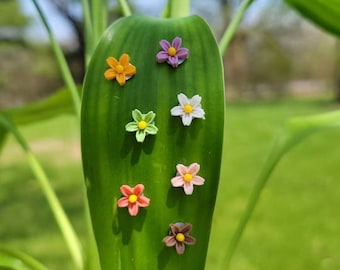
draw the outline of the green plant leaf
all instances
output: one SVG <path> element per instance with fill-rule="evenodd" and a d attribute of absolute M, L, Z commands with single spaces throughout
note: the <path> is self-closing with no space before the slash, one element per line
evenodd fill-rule
<path fill-rule="evenodd" d="M 7 270 L 47 270 L 47 268 L 37 261 L 28 255 L 21 252 L 20 251 L 0 246 L 0 269 Z"/>
<path fill-rule="evenodd" d="M 207 24 L 198 16 L 174 19 L 159 19 L 142 16 L 131 16 L 117 21 L 107 29 L 97 47 L 91 60 L 84 84 L 82 108 L 81 130 L 83 165 L 88 194 L 89 206 L 99 253 L 102 269 L 152 269 L 204 269 L 213 212 L 219 179 L 224 125 L 224 88 L 222 62 L 216 41 Z M 169 111 L 178 104 L 177 95 L 182 92 L 190 98 L 197 94 L 201 96 L 206 119 L 194 119 L 190 126 L 183 126 L 181 118 L 172 116 Z M 169 233 L 169 223 L 186 222 L 193 224 L 191 235 L 198 241 L 195 245 L 187 246 L 184 254 L 178 255 L 173 248 L 166 247 L 161 240 Z M 120 187 L 124 184 L 134 187 L 138 182 L 145 186 L 144 195 L 150 198 L 150 205 L 146 208 L 141 208 L 137 216 L 130 216 L 127 209 L 117 207 L 117 201 L 121 196 Z M 177 35 L 183 39 L 182 47 L 189 48 L 189 58 L 176 69 L 165 63 L 157 63 L 156 55 L 161 49 L 158 41 L 165 39 L 171 42 Z M 172 187 L 170 180 L 176 176 L 176 164 L 182 164 L 187 166 L 196 162 L 201 165 L 199 175 L 206 179 L 203 186 L 196 186 L 192 195 L 186 195 L 181 188 Z M 107 68 L 106 58 L 110 56 L 118 59 L 124 53 L 130 54 L 130 62 L 137 67 L 137 73 L 121 87 L 115 80 L 107 81 L 103 75 Z M 155 124 L 158 129 L 157 135 L 147 135 L 143 143 L 136 142 L 135 133 L 125 131 L 125 124 L 133 121 L 131 114 L 136 108 L 144 114 L 150 111 L 156 112 Z"/>
<path fill-rule="evenodd" d="M 63 114 L 74 113 L 73 105 L 71 97 L 69 92 L 67 88 L 63 88 L 46 98 L 28 104 L 21 107 L 13 108 L 1 111 L 10 116 L 10 117 L 16 125 L 20 125 L 33 123 L 54 117 Z"/>
<path fill-rule="evenodd" d="M 285 0 L 290 6 L 294 8 L 304 16 L 310 20 L 324 29 L 340 37 L 340 25 L 339 21 L 340 15 L 340 0 L 315 0 L 311 1 L 301 0 Z"/>
<path fill-rule="evenodd" d="M 12 108 L 4 110 L 0 110 L 0 113 L 3 113 L 9 117 L 17 125 L 22 125 L 34 123 L 48 119 L 60 115 L 70 113 L 74 113 L 72 99 L 69 92 L 65 87 L 48 97 L 35 102 L 30 103 L 21 107 Z M 0 151 L 4 145 L 8 131 L 4 126 L 0 126 Z"/>

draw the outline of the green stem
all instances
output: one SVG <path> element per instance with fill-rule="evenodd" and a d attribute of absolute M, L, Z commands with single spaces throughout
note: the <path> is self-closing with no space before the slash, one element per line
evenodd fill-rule
<path fill-rule="evenodd" d="M 126 0 L 119 0 L 119 2 L 122 12 L 124 16 L 130 16 L 132 13 L 130 8 Z"/>
<path fill-rule="evenodd" d="M 100 38 L 107 26 L 107 15 L 108 7 L 107 0 L 92 0 L 91 3 L 92 19 L 93 33 L 93 37 L 94 47 L 98 43 Z"/>
<path fill-rule="evenodd" d="M 10 131 L 13 135 L 23 150 L 33 173 L 37 179 L 47 200 L 55 218 L 58 225 L 63 235 L 75 264 L 78 269 L 83 269 L 83 261 L 80 242 L 57 197 L 42 167 L 37 159 L 31 151 L 26 141 L 9 118 L 3 112 L 0 116 L 0 123 Z"/>
<path fill-rule="evenodd" d="M 167 3 L 164 8 L 161 15 L 163 18 L 169 18 L 171 14 L 170 15 L 171 5 L 171 0 L 168 0 Z"/>
<path fill-rule="evenodd" d="M 256 206 L 259 199 L 260 195 L 268 180 L 273 170 L 279 161 L 282 157 L 294 143 L 296 139 L 290 136 L 289 133 L 284 133 L 273 147 L 272 151 L 268 157 L 264 166 L 256 182 L 252 192 L 248 200 L 246 208 L 232 237 L 225 257 L 222 263 L 222 269 L 228 270 L 230 266 L 230 263 L 245 229 L 248 222 Z"/>
<path fill-rule="evenodd" d="M 74 105 L 75 111 L 78 118 L 80 119 L 80 110 L 81 104 L 79 95 L 77 89 L 76 85 L 73 79 L 70 71 L 61 48 L 56 39 L 49 25 L 45 15 L 42 10 L 40 6 L 36 0 L 32 0 L 39 14 L 46 29 L 47 30 L 52 47 L 56 56 L 57 61 L 59 65 L 63 79 L 71 94 Z"/>
<path fill-rule="evenodd" d="M 87 70 L 88 65 L 94 49 L 93 32 L 92 20 L 91 19 L 89 4 L 87 0 L 82 0 L 83 16 L 84 29 L 85 39 L 85 66 Z"/>
<path fill-rule="evenodd" d="M 184 17 L 189 16 L 190 12 L 190 0 L 169 0 L 168 7 L 169 5 L 169 17 L 177 18 L 180 17 Z"/>
<path fill-rule="evenodd" d="M 235 33 L 247 9 L 254 0 L 243 0 L 234 17 L 223 35 L 219 44 L 220 52 L 223 56 L 227 49 L 229 44 Z"/>

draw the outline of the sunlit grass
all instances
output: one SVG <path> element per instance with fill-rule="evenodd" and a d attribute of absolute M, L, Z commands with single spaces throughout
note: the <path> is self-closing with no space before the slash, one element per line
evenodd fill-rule
<path fill-rule="evenodd" d="M 263 270 L 340 269 L 340 215 L 337 210 L 340 203 L 340 172 L 339 168 L 340 150 L 338 146 L 339 131 L 328 131 L 313 135 L 286 155 L 274 172 L 264 192 L 232 262 L 231 269 L 240 270 Z M 242 212 L 257 175 L 266 158 L 278 129 L 288 117 L 328 111 L 335 105 L 326 101 L 283 101 L 279 102 L 244 102 L 228 104 L 223 166 L 220 187 L 218 195 L 207 265 L 207 270 L 219 269 L 227 244 Z M 0 235 L 0 244 L 6 244 L 26 252 L 45 263 L 52 269 L 72 269 L 71 261 L 64 243 L 45 200 L 25 161 L 20 150 L 10 138 L 0 157 L 0 212 L 1 216 Z M 48 174 L 64 206 L 81 238 L 85 238 L 85 221 L 83 217 L 83 187 L 79 145 L 79 126 L 73 117 L 61 117 L 54 120 L 21 128 Z"/>

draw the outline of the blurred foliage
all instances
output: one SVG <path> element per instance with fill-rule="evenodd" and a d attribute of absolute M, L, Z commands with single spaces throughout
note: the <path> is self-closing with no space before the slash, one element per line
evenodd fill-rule
<path fill-rule="evenodd" d="M 29 47 L 14 43 L 0 43 L 0 67 L 1 71 L 0 78 L 0 108 L 19 106 L 25 103 L 39 99 L 51 93 L 63 85 L 60 77 L 60 73 L 56 65 L 56 61 L 49 47 L 45 46 L 35 47 Z"/>
<path fill-rule="evenodd" d="M 241 25 L 230 46 L 224 60 L 227 85 L 231 97 L 254 98 L 280 97 L 284 95 L 306 93 L 306 96 L 313 95 L 321 95 L 330 88 L 334 88 L 335 60 L 334 56 L 336 39 L 332 36 L 309 23 L 282 1 L 274 1 L 259 10 L 255 18 L 245 18 L 245 23 Z"/>
<path fill-rule="evenodd" d="M 1 14 L 0 19 L 0 26 L 22 27 L 26 25 L 28 23 L 29 19 L 27 16 L 23 15 L 22 11 L 21 11 L 17 0 L 1 0 L 0 5 Z"/>
<path fill-rule="evenodd" d="M 339 22 L 340 14 L 340 0 L 329 0 L 325 1 L 319 0 L 310 1 L 302 0 L 285 0 L 288 4 L 300 12 L 302 15 L 327 31 L 340 37 L 340 26 Z"/>

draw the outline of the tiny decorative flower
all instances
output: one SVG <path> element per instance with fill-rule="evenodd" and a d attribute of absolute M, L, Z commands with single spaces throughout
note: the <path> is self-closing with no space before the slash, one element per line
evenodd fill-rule
<path fill-rule="evenodd" d="M 192 163 L 191 165 L 187 167 L 181 164 L 177 164 L 176 168 L 177 170 L 177 176 L 171 179 L 171 182 L 172 186 L 177 187 L 183 187 L 183 189 L 186 195 L 190 195 L 193 193 L 193 189 L 194 189 L 193 185 L 203 185 L 205 181 L 205 179 L 197 175 L 200 169 L 200 165 L 197 163 Z"/>
<path fill-rule="evenodd" d="M 150 199 L 144 196 L 143 193 L 144 189 L 144 185 L 142 184 L 137 184 L 134 188 L 131 187 L 127 185 L 123 185 L 119 188 L 124 197 L 120 198 L 117 203 L 118 207 L 128 207 L 128 211 L 131 216 L 135 216 L 138 214 L 140 206 L 141 207 L 146 207 L 150 204 Z"/>
<path fill-rule="evenodd" d="M 118 83 L 122 86 L 125 85 L 126 81 L 127 80 L 131 78 L 136 72 L 136 68 L 134 65 L 130 64 L 130 59 L 129 54 L 123 53 L 120 58 L 118 62 L 117 59 L 113 57 L 107 57 L 106 61 L 110 68 L 105 71 L 104 76 L 107 80 L 111 80 L 116 79 Z"/>
<path fill-rule="evenodd" d="M 154 124 L 154 120 L 156 116 L 155 112 L 150 111 L 146 114 L 142 114 L 138 109 L 136 109 L 132 111 L 132 115 L 134 122 L 129 122 L 125 127 L 126 131 L 131 132 L 136 132 L 136 140 L 141 143 L 145 141 L 144 140 L 147 134 L 155 135 L 158 131 L 158 129 Z"/>
<path fill-rule="evenodd" d="M 177 254 L 181 255 L 182 254 L 184 253 L 185 249 L 185 244 L 190 245 L 191 245 L 195 244 L 196 240 L 195 238 L 189 235 L 192 229 L 192 225 L 189 223 L 174 223 L 176 224 L 171 224 L 169 225 L 170 229 L 169 231 L 169 235 L 163 238 L 163 242 L 167 247 L 171 247 L 175 246 Z"/>
<path fill-rule="evenodd" d="M 191 99 L 186 96 L 185 94 L 181 93 L 177 96 L 179 103 L 179 105 L 172 108 L 170 112 L 172 116 L 179 116 L 182 118 L 182 122 L 184 126 L 190 126 L 191 122 L 192 122 L 193 118 L 200 118 L 205 119 L 205 113 L 201 106 L 201 100 L 202 98 L 198 95 L 194 95 Z"/>
<path fill-rule="evenodd" d="M 182 40 L 180 37 L 175 37 L 172 42 L 171 44 L 166 40 L 161 40 L 159 44 L 162 49 L 156 56 L 158 64 L 159 63 L 161 63 L 166 62 L 174 68 L 176 68 L 181 64 L 188 58 L 188 54 L 189 50 L 186 48 L 181 48 Z"/>

